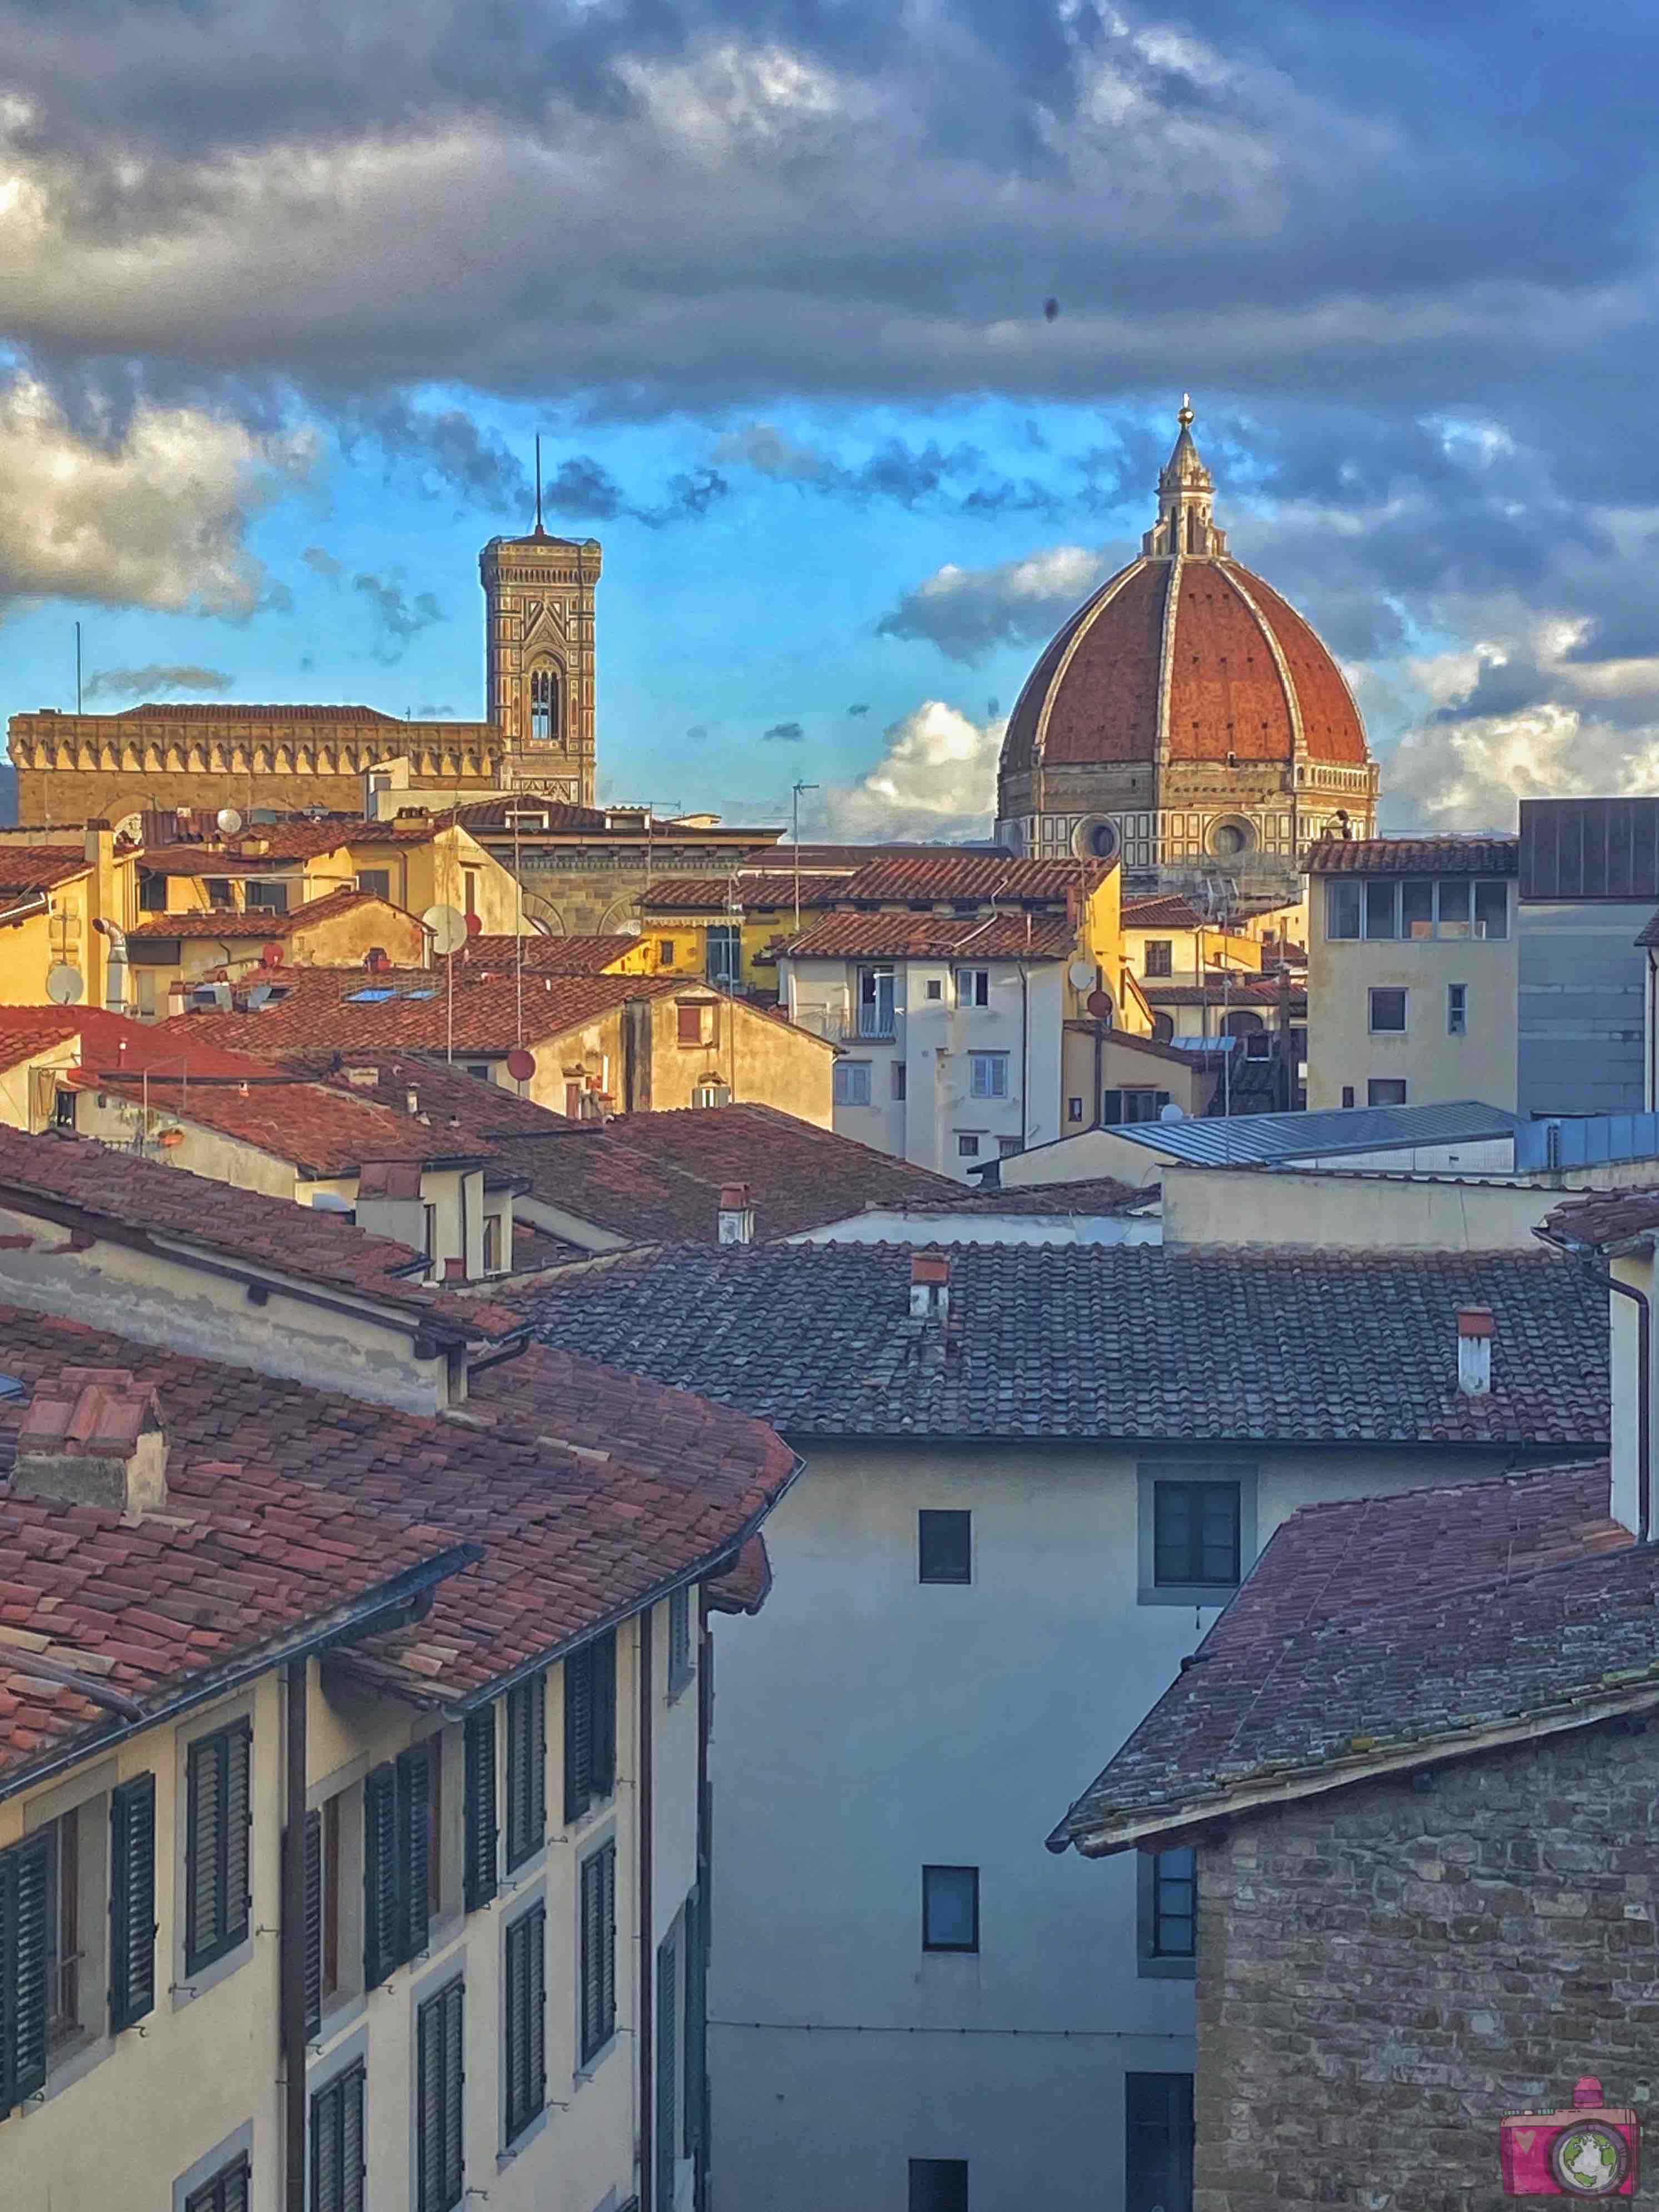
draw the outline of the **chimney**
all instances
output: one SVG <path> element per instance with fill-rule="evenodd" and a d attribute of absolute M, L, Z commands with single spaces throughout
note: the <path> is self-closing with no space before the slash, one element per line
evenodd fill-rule
<path fill-rule="evenodd" d="M 419 1109 L 418 1091 L 412 1086 L 405 1090 L 405 1105 L 407 1113 L 411 1116 L 417 1115 Z"/>
<path fill-rule="evenodd" d="M 1461 1394 L 1477 1398 L 1492 1394 L 1491 1357 L 1494 1321 L 1491 1308 L 1483 1304 L 1459 1308 L 1456 1316 L 1458 1347 L 1458 1385 Z"/>
<path fill-rule="evenodd" d="M 951 1261 L 946 1254 L 933 1252 L 917 1252 L 911 1255 L 909 1308 L 912 1317 L 944 1322 L 949 1318 Z"/>
<path fill-rule="evenodd" d="M 118 1510 L 131 1519 L 166 1508 L 167 1443 L 155 1387 L 137 1381 L 131 1370 L 71 1367 L 38 1384 L 17 1437 L 11 1492 Z"/>
<path fill-rule="evenodd" d="M 723 1245 L 747 1245 L 754 1241 L 755 1216 L 747 1184 L 726 1185 L 720 1189 L 717 1218 L 719 1244 Z"/>

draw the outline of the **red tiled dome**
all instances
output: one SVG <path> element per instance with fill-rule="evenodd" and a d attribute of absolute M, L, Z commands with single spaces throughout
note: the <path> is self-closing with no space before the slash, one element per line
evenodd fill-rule
<path fill-rule="evenodd" d="M 1036 765 L 1152 763 L 1158 757 L 1160 676 L 1167 616 L 1173 613 L 1167 702 L 1168 757 L 1175 761 L 1290 760 L 1296 753 L 1294 714 L 1299 711 L 1306 757 L 1332 763 L 1364 764 L 1370 757 L 1360 715 L 1335 662 L 1307 622 L 1262 580 L 1229 558 L 1188 560 L 1144 557 L 1114 576 L 1064 625 L 1037 662 L 1011 718 L 1001 757 L 1004 773 Z"/>

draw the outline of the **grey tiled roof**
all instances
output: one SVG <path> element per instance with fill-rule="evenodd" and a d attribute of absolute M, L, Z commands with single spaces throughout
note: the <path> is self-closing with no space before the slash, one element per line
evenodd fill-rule
<path fill-rule="evenodd" d="M 1637 1547 L 1609 1516 L 1607 1462 L 1304 1509 L 1284 1523 L 1182 1674 L 1055 1830 L 1051 1848 L 1119 1849 L 1152 1825 L 1157 1832 L 1227 1813 L 1239 1799 L 1340 1773 L 1358 1778 L 1376 1760 L 1439 1750 L 1495 1723 L 1561 1713 L 1632 1680 L 1659 1694 L 1659 1640 L 1655 1624 L 1659 1549 Z"/>
<path fill-rule="evenodd" d="M 532 1309 L 544 1340 L 741 1407 L 793 1434 L 1199 1439 L 1600 1448 L 1607 1436 L 1607 1298 L 1575 1265 L 1548 1253 L 1468 1255 L 1170 1251 L 1160 1247 L 961 1246 L 951 1250 L 950 1320 L 943 1326 L 909 1318 L 909 1248 L 832 1243 L 715 1248 L 675 1246 L 568 1273 Z M 1496 1317 L 1491 1396 L 1466 1398 L 1456 1389 L 1455 1312 L 1465 1304 L 1489 1304 Z"/>

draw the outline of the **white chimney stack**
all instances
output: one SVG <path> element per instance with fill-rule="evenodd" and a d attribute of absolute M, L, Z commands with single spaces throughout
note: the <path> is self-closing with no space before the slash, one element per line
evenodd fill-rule
<path fill-rule="evenodd" d="M 1491 1308 L 1482 1305 L 1472 1305 L 1459 1309 L 1456 1317 L 1458 1344 L 1458 1384 L 1461 1394 L 1476 1398 L 1492 1394 L 1491 1355 L 1494 1322 Z"/>
<path fill-rule="evenodd" d="M 718 1241 L 720 1245 L 752 1243 L 754 1236 L 755 1217 L 747 1184 L 732 1184 L 722 1187 L 720 1195 L 718 1214 Z"/>
<path fill-rule="evenodd" d="M 915 1252 L 911 1255 L 909 1309 L 912 1318 L 943 1322 L 949 1317 L 951 1261 L 947 1254 L 931 1252 Z"/>

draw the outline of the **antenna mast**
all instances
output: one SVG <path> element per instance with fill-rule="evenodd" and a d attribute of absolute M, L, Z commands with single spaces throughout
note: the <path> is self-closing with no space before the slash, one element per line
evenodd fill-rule
<path fill-rule="evenodd" d="M 541 535 L 543 529 L 543 507 L 541 450 L 541 438 L 538 433 L 535 438 L 535 527 L 537 534 Z"/>

